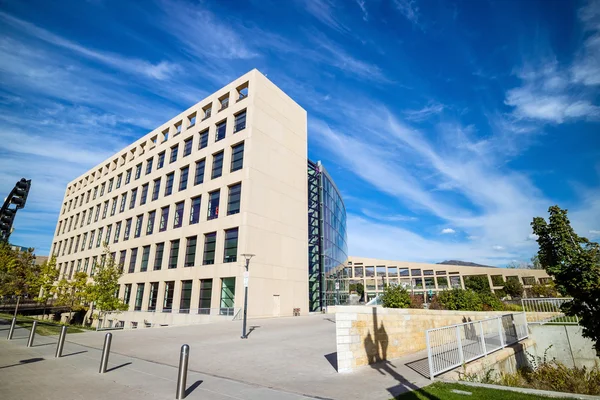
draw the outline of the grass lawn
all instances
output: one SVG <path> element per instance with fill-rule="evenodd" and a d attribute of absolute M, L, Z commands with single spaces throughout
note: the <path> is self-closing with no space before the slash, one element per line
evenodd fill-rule
<path fill-rule="evenodd" d="M 44 320 L 37 320 L 38 322 L 36 330 L 36 335 L 48 336 L 51 335 L 56 335 L 60 334 L 60 330 L 63 325 L 55 322 Z M 30 330 L 33 323 L 36 319 L 24 316 L 17 316 L 17 325 Z M 69 334 L 74 333 L 78 333 L 83 332 L 86 330 L 79 326 L 69 326 L 67 331 Z M 13 316 L 12 314 L 8 314 L 0 313 L 0 318 L 10 321 L 12 320 Z"/>
<path fill-rule="evenodd" d="M 503 400 L 533 400 L 542 398 L 544 399 L 550 397 L 542 397 L 535 395 L 526 394 L 508 391 L 483 388 L 451 383 L 451 384 L 438 382 L 424 388 L 397 396 L 395 400 L 411 400 L 415 399 L 424 400 L 464 400 L 468 399 Z M 461 394 L 452 392 L 452 390 L 459 390 L 472 393 L 472 395 Z"/>

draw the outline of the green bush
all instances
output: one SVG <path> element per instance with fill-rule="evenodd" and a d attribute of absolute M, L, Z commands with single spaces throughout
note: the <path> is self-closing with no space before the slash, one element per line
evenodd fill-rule
<path fill-rule="evenodd" d="M 408 308 L 411 304 L 411 297 L 406 289 L 399 285 L 389 286 L 389 285 L 385 287 L 384 292 L 381 298 L 382 303 L 383 307 L 390 308 Z"/>
<path fill-rule="evenodd" d="M 494 294 L 490 293 L 479 293 L 479 297 L 480 297 L 484 312 L 485 311 L 504 311 L 505 307 L 501 300 Z"/>
<path fill-rule="evenodd" d="M 445 309 L 450 310 L 459 310 L 482 311 L 483 307 L 480 296 L 472 290 L 455 289 L 451 290 L 443 291 L 436 296 Z"/>
<path fill-rule="evenodd" d="M 511 279 L 506 281 L 503 288 L 505 293 L 513 298 L 519 298 L 522 296 L 523 292 L 523 286 L 520 282 L 516 280 Z"/>
<path fill-rule="evenodd" d="M 464 276 L 464 282 L 465 288 L 473 291 L 479 293 L 491 293 L 491 290 L 487 276 L 488 275 L 475 275 L 471 276 Z"/>

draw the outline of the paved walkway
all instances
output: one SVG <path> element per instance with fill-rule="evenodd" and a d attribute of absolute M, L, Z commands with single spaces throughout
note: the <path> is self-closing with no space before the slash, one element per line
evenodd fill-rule
<path fill-rule="evenodd" d="M 229 322 L 182 327 L 171 327 L 122 331 L 114 331 L 109 372 L 103 375 L 97 374 L 104 332 L 92 332 L 68 335 L 64 353 L 67 357 L 54 359 L 56 337 L 36 336 L 35 347 L 25 348 L 28 331 L 19 328 L 15 333 L 14 340 L 9 342 L 0 335 L 0 384 L 9 399 L 32 398 L 26 391 L 34 383 L 33 389 L 41 398 L 56 399 L 152 398 L 163 399 L 174 398 L 179 351 L 182 344 L 187 343 L 191 346 L 188 385 L 192 387 L 188 399 L 271 399 L 294 400 L 315 398 L 326 399 L 353 399 L 386 400 L 394 395 L 428 384 L 429 380 L 404 365 L 414 359 L 398 360 L 364 368 L 349 374 L 338 374 L 335 369 L 335 326 L 331 316 L 315 315 L 306 317 L 254 320 L 249 321 L 251 332 L 248 340 L 240 339 L 241 323 Z M 6 334 L 7 325 L 1 325 L 0 334 Z"/>

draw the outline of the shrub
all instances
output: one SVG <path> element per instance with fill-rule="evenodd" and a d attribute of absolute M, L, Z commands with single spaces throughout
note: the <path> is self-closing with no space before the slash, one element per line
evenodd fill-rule
<path fill-rule="evenodd" d="M 483 305 L 478 294 L 472 290 L 455 289 L 447 291 L 443 291 L 437 296 L 440 303 L 448 310 L 459 310 L 482 311 Z"/>
<path fill-rule="evenodd" d="M 464 282 L 465 288 L 473 291 L 479 293 L 490 293 L 491 291 L 487 275 L 474 275 L 472 276 L 464 276 Z"/>
<path fill-rule="evenodd" d="M 390 308 L 408 308 L 411 304 L 411 299 L 409 294 L 406 289 L 399 285 L 389 286 L 389 285 L 385 287 L 384 292 L 381 298 L 382 303 L 383 307 Z"/>
<path fill-rule="evenodd" d="M 410 297 L 410 305 L 409 307 L 413 309 L 423 309 L 423 306 L 424 302 L 423 295 L 417 295 L 411 294 Z"/>
<path fill-rule="evenodd" d="M 444 305 L 440 302 L 438 296 L 436 295 L 434 295 L 431 299 L 429 303 L 429 307 L 427 308 L 434 310 L 442 310 L 444 309 Z"/>
<path fill-rule="evenodd" d="M 558 296 L 558 291 L 556 290 L 554 282 L 550 282 L 550 283 L 545 285 L 537 283 L 533 284 L 531 288 L 531 291 L 534 297 L 541 297 L 552 298 Z"/>
<path fill-rule="evenodd" d="M 504 284 L 504 288 L 505 293 L 513 298 L 515 297 L 519 298 L 522 296 L 523 290 L 523 285 L 519 282 L 518 281 L 513 279 L 508 279 Z"/>
<path fill-rule="evenodd" d="M 504 305 L 496 295 L 491 293 L 478 293 L 481 300 L 483 307 L 482 307 L 484 311 L 504 311 Z"/>
<path fill-rule="evenodd" d="M 522 306 L 520 305 L 508 303 L 503 303 L 503 309 L 504 311 L 517 312 L 522 312 L 523 310 Z"/>

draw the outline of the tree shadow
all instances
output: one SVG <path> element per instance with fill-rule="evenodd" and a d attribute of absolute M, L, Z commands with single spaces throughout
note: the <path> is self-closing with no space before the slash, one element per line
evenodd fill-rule
<path fill-rule="evenodd" d="M 325 355 L 324 356 L 331 365 L 336 371 L 337 373 L 338 369 L 337 356 L 337 352 L 333 352 Z"/>
<path fill-rule="evenodd" d="M 185 390 L 185 395 L 186 397 L 191 393 L 199 386 L 204 382 L 202 380 L 198 380 L 191 385 Z"/>
<path fill-rule="evenodd" d="M 29 364 L 32 363 L 42 361 L 46 359 L 39 357 L 38 357 L 36 358 L 35 358 L 20 360 L 18 364 L 14 364 L 0 367 L 0 369 L 2 369 L 16 366 Z"/>
<path fill-rule="evenodd" d="M 387 353 L 389 342 L 389 337 L 383 323 L 379 324 L 377 317 L 377 307 L 372 307 L 373 323 L 374 330 L 373 335 L 369 332 L 364 340 L 364 346 L 370 367 L 376 370 L 382 375 L 388 375 L 395 379 L 398 383 L 397 385 L 387 388 L 388 392 L 395 397 L 404 393 L 421 389 L 406 379 L 396 371 L 396 366 L 387 359 Z M 425 398 L 431 400 L 439 400 L 437 397 L 431 396 L 425 393 L 419 393 Z"/>
<path fill-rule="evenodd" d="M 132 364 L 132 362 L 128 362 L 123 364 L 122 364 L 111 368 L 106 370 L 106 372 L 110 372 L 115 370 Z"/>

